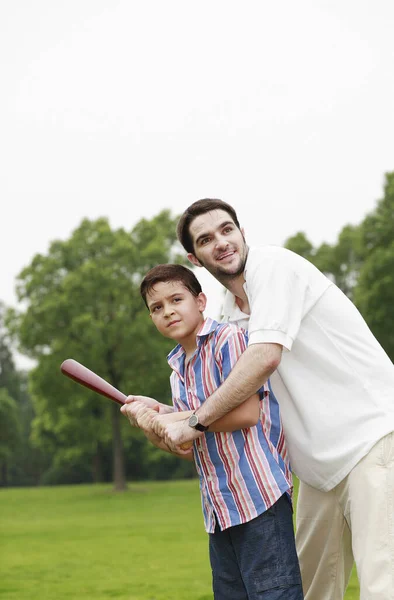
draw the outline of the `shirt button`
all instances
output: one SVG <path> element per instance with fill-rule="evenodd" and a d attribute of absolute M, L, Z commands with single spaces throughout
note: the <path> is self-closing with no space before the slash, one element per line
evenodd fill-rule
<path fill-rule="evenodd" d="M 207 479 L 207 481 L 212 482 L 213 481 L 213 477 L 212 476 L 208 476 Z"/>

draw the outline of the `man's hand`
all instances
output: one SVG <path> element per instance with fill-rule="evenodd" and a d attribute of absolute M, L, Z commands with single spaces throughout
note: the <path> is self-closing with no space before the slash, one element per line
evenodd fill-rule
<path fill-rule="evenodd" d="M 176 422 L 171 422 L 166 425 L 164 431 L 164 441 L 173 452 L 180 454 L 184 454 L 188 452 L 182 449 L 180 446 L 186 442 L 193 441 L 203 435 L 203 432 L 200 432 L 188 426 L 188 419 Z"/>

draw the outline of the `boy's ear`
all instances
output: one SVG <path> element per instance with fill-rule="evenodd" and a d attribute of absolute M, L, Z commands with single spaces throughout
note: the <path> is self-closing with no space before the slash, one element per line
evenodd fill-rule
<path fill-rule="evenodd" d="M 199 309 L 202 314 L 206 308 L 207 302 L 207 298 L 205 294 L 202 291 L 197 297 L 197 301 Z"/>
<path fill-rule="evenodd" d="M 203 266 L 201 264 L 195 256 L 194 254 L 190 253 L 187 254 L 187 258 L 194 266 L 201 267 Z"/>

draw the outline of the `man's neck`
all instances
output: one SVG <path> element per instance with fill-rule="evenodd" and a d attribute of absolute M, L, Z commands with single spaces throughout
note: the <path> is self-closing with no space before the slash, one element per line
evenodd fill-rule
<path fill-rule="evenodd" d="M 225 286 L 235 297 L 235 301 L 238 306 L 241 310 L 247 314 L 249 314 L 249 304 L 248 299 L 243 286 L 245 282 L 244 275 L 242 274 L 237 277 L 237 278 L 223 282 Z"/>

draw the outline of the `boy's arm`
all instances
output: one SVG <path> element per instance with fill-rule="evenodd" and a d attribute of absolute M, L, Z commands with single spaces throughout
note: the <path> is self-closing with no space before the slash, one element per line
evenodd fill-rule
<path fill-rule="evenodd" d="M 282 352 L 282 346 L 278 344 L 261 343 L 249 346 L 240 358 L 227 378 L 222 384 L 202 405 L 197 412 L 200 422 L 204 425 L 210 425 L 217 420 L 238 406 L 263 385 L 280 363 Z M 199 438 L 201 433 L 192 429 L 184 422 L 169 424 L 165 432 L 165 438 L 171 448 L 179 448 L 182 443 Z"/>
<path fill-rule="evenodd" d="M 209 427 L 209 431 L 214 432 L 230 432 L 255 426 L 258 422 L 260 418 L 260 401 L 258 394 L 253 394 L 251 397 L 222 417 L 213 422 Z"/>

